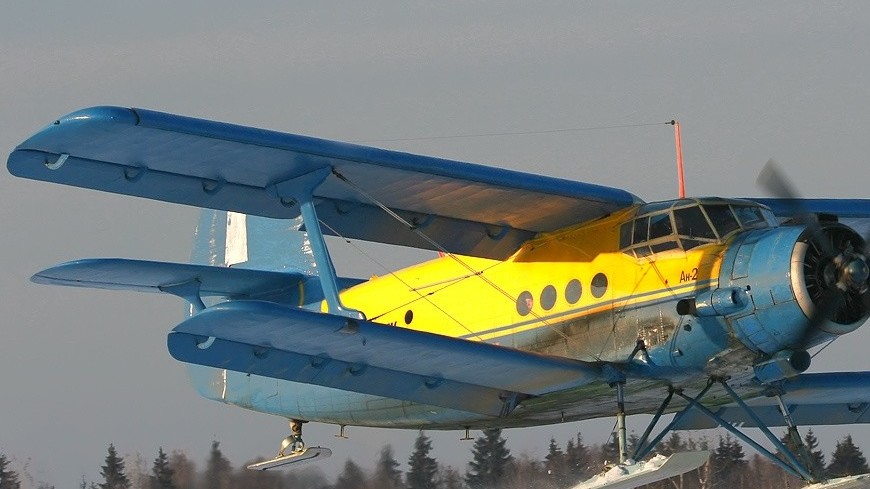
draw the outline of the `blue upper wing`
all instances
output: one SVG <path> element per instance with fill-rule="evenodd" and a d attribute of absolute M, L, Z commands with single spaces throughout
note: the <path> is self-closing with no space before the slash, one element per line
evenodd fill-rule
<path fill-rule="evenodd" d="M 834 215 L 840 218 L 870 218 L 870 199 L 799 199 L 777 198 L 749 198 L 754 201 L 770 207 L 774 214 L 781 217 L 793 217 L 795 213 L 799 211 L 805 213 Z"/>
<path fill-rule="evenodd" d="M 326 233 L 422 248 L 433 248 L 429 243 L 374 205 L 370 195 L 453 253 L 504 259 L 535 234 L 595 219 L 640 201 L 624 190 L 477 165 L 192 118 L 139 109 L 94 106 L 62 117 L 18 146 L 8 159 L 8 171 L 18 176 L 165 201 L 276 218 L 291 218 L 300 215 L 296 203 L 276 196 L 275 188 L 299 177 L 326 169 L 342 174 L 352 186 L 331 174 L 314 192 L 314 200 Z"/>

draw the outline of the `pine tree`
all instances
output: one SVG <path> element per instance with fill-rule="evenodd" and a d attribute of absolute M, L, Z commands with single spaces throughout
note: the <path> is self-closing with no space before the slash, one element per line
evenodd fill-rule
<path fill-rule="evenodd" d="M 710 460 L 713 480 L 717 487 L 726 487 L 730 489 L 735 489 L 743 486 L 742 482 L 744 473 L 748 463 L 743 452 L 742 445 L 728 434 L 724 437 L 719 436 L 719 442 L 718 446 L 714 451 Z"/>
<path fill-rule="evenodd" d="M 458 470 L 449 465 L 445 467 L 439 467 L 439 473 L 437 483 L 437 487 L 440 489 L 466 489 L 461 475 Z"/>
<path fill-rule="evenodd" d="M 176 489 L 172 481 L 173 471 L 170 466 L 167 454 L 159 446 L 158 454 L 154 461 L 150 478 L 151 489 Z"/>
<path fill-rule="evenodd" d="M 194 463 L 188 458 L 183 451 L 173 450 L 169 458 L 169 467 L 173 474 L 172 479 L 172 485 L 178 489 L 194 489 L 196 478 L 196 468 Z"/>
<path fill-rule="evenodd" d="M 147 463 L 140 453 L 137 452 L 133 455 L 128 455 L 124 457 L 125 469 L 125 474 L 129 480 L 131 489 L 150 489 L 150 479 L 148 472 Z"/>
<path fill-rule="evenodd" d="M 549 479 L 550 479 L 558 486 L 566 485 L 568 468 L 566 456 L 556 442 L 555 438 L 551 438 L 548 449 L 548 453 L 545 457 L 544 465 L 544 469 Z"/>
<path fill-rule="evenodd" d="M 365 475 L 361 468 L 354 462 L 350 458 L 346 462 L 343 470 L 336 480 L 335 489 L 365 489 L 368 487 Z"/>
<path fill-rule="evenodd" d="M 398 470 L 399 464 L 395 459 L 393 450 L 390 445 L 385 445 L 381 450 L 376 466 L 373 481 L 374 486 L 381 489 L 399 489 L 403 487 L 402 480 L 402 472 Z"/>
<path fill-rule="evenodd" d="M 581 480 L 587 479 L 591 474 L 593 469 L 592 457 L 589 448 L 583 443 L 582 434 L 578 432 L 575 439 L 569 440 L 566 446 L 565 454 L 569 483 L 575 483 Z"/>
<path fill-rule="evenodd" d="M 431 442 L 421 429 L 416 439 L 413 451 L 409 458 L 409 468 L 406 478 L 406 484 L 409 489 L 433 489 L 437 487 L 436 478 L 438 471 L 438 465 L 436 460 L 428 455 L 432 449 Z"/>
<path fill-rule="evenodd" d="M 517 458 L 512 460 L 508 466 L 507 471 L 500 481 L 497 486 L 492 486 L 493 488 L 504 489 L 527 489 L 531 488 L 540 489 L 556 489 L 563 487 L 548 479 L 547 475 L 542 463 L 536 460 L 531 459 L 528 455 L 522 454 Z"/>
<path fill-rule="evenodd" d="M 870 472 L 870 468 L 868 468 L 867 461 L 860 449 L 854 443 L 851 435 L 846 435 L 842 441 L 837 443 L 833 453 L 831 462 L 827 469 L 828 475 L 833 478 L 851 475 L 856 475 Z"/>
<path fill-rule="evenodd" d="M 219 441 L 213 441 L 204 477 L 204 481 L 208 489 L 227 489 L 231 487 L 231 483 L 232 469 L 229 460 L 224 457 L 219 447 Z"/>
<path fill-rule="evenodd" d="M 472 450 L 473 459 L 469 464 L 469 470 L 466 475 L 466 482 L 471 489 L 485 489 L 497 487 L 506 473 L 512 460 L 510 452 L 505 446 L 506 440 L 501 437 L 502 430 L 498 428 L 483 429 L 483 436 L 476 439 Z"/>
<path fill-rule="evenodd" d="M 780 440 L 803 465 L 812 464 L 806 468 L 810 468 L 810 472 L 822 478 L 824 478 L 826 472 L 823 452 L 818 449 L 818 440 L 810 428 L 804 438 L 804 443 L 810 460 L 805 460 L 802 450 L 793 440 L 788 431 L 784 432 Z M 785 461 L 791 465 L 785 455 L 777 451 L 777 457 L 781 460 Z"/>
<path fill-rule="evenodd" d="M 805 435 L 804 440 L 810 459 L 810 468 L 812 473 L 824 479 L 826 473 L 825 462 L 825 457 L 819 446 L 818 440 L 815 436 L 812 429 L 809 429 Z"/>
<path fill-rule="evenodd" d="M 101 489 L 130 489 L 130 482 L 124 472 L 124 462 L 118 455 L 112 443 L 108 448 L 108 453 L 105 460 L 105 465 L 101 467 L 101 474 L 104 479 L 104 483 L 97 485 Z"/>
<path fill-rule="evenodd" d="M 21 486 L 17 472 L 14 471 L 9 468 L 8 469 L 9 461 L 4 454 L 0 454 L 0 489 L 20 489 Z"/>

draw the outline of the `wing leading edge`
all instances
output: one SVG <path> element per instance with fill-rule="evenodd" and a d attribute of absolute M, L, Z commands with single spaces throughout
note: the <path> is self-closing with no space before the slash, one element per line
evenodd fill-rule
<path fill-rule="evenodd" d="M 483 343 L 469 341 L 333 315 L 318 313 L 261 301 L 234 301 L 213 306 L 181 323 L 169 334 L 168 343 L 170 354 L 179 361 L 253 374 L 496 416 L 506 416 L 522 399 L 587 384 L 603 378 L 600 366 L 564 358 L 551 357 Z"/>
<path fill-rule="evenodd" d="M 19 145 L 8 158 L 8 170 L 16 176 L 171 202 L 277 218 L 294 218 L 300 213 L 295 201 L 275 195 L 284 184 L 325 169 L 341 174 L 352 186 L 331 174 L 314 191 L 313 198 L 326 232 L 361 239 L 432 249 L 431 245 L 377 207 L 361 190 L 391 209 L 452 252 L 491 258 L 505 258 L 535 234 L 595 219 L 641 201 L 624 190 L 489 167 L 144 110 L 113 107 L 93 107 L 64 116 Z"/>

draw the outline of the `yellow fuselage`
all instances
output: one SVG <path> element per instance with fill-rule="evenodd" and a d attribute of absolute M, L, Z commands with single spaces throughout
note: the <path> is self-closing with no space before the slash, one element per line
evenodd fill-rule
<path fill-rule="evenodd" d="M 606 359 L 626 344 L 642 337 L 650 347 L 668 340 L 674 325 L 655 317 L 639 317 L 626 311 L 645 311 L 646 315 L 661 315 L 658 308 L 645 308 L 643 305 L 668 303 L 671 311 L 677 297 L 697 290 L 716 287 L 724 245 L 711 244 L 684 251 L 677 249 L 638 259 L 619 250 L 619 227 L 635 214 L 633 208 L 597 221 L 541 235 L 523 245 L 513 256 L 504 261 L 461 256 L 443 256 L 369 281 L 344 291 L 340 297 L 344 305 L 364 312 L 367 318 L 378 322 L 417 330 L 583 359 Z M 601 328 L 619 331 L 618 338 L 599 338 Z"/>

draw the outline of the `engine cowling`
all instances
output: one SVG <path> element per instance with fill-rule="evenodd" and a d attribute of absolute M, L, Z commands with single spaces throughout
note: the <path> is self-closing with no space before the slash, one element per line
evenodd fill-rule
<path fill-rule="evenodd" d="M 752 350 L 772 357 L 783 351 L 802 351 L 829 339 L 855 330 L 870 317 L 869 270 L 862 237 L 848 226 L 832 223 L 822 227 L 820 234 L 805 226 L 785 226 L 751 231 L 735 238 L 725 255 L 720 270 L 719 287 L 745 290 L 749 298 L 749 305 L 725 317 L 735 337 Z M 828 243 L 817 243 L 822 238 Z"/>

